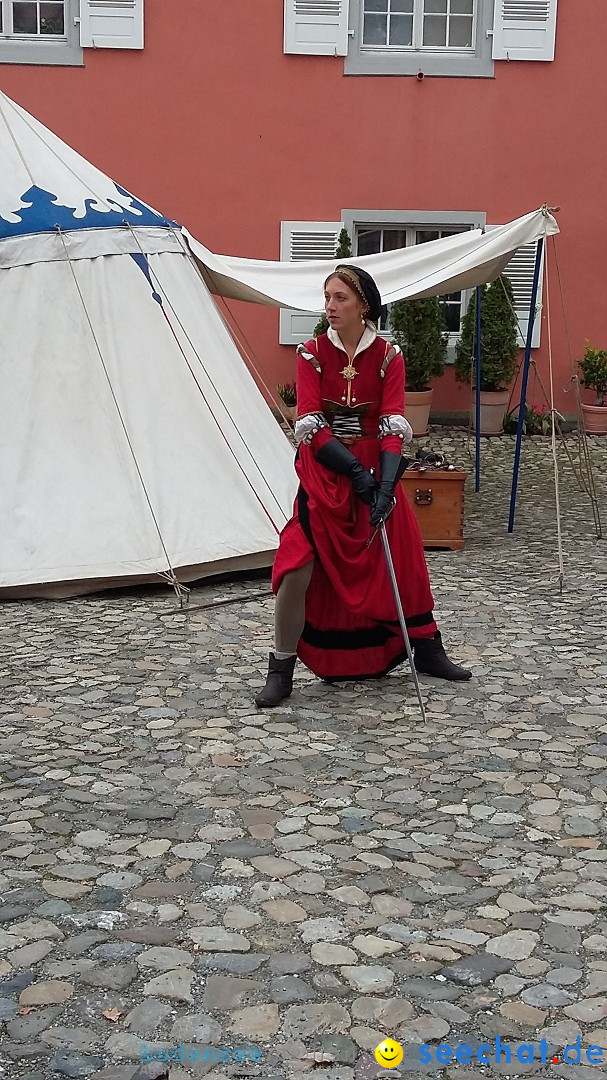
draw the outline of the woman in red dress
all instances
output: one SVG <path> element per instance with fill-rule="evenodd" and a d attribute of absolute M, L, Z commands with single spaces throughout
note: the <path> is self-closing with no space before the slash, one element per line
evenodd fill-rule
<path fill-rule="evenodd" d="M 281 534 L 271 582 L 276 595 L 275 650 L 270 654 L 267 683 L 256 699 L 257 707 L 274 707 L 291 694 L 296 657 L 323 680 L 332 681 L 381 677 L 407 658 L 377 525 L 385 522 L 417 671 L 452 680 L 467 679 L 472 673 L 452 663 L 446 655 L 433 615 L 433 601 L 421 535 L 412 510 L 398 483 L 403 467 L 402 450 L 413 434 L 404 416 L 405 372 L 402 352 L 379 336 L 377 329 L 383 306 L 374 278 L 355 266 L 339 266 L 325 283 L 325 308 L 330 330 L 298 348 L 296 441 L 298 445 L 295 467 L 300 483 L 293 516 Z"/>

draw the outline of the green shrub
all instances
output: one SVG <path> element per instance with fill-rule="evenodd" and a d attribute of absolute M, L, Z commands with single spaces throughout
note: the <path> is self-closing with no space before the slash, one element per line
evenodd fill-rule
<path fill-rule="evenodd" d="M 502 276 L 490 285 L 481 287 L 481 391 L 496 391 L 506 388 L 512 380 L 515 373 L 519 346 L 512 285 L 506 276 Z M 461 336 L 456 346 L 455 372 L 458 382 L 470 384 L 475 382 L 476 291 L 474 290 L 462 323 Z"/>
<path fill-rule="evenodd" d="M 444 311 L 438 297 L 396 301 L 390 307 L 389 315 L 393 341 L 400 347 L 405 359 L 406 381 L 406 389 L 412 392 L 421 392 L 429 389 L 431 380 L 443 374 L 446 362 L 448 337 L 445 326 Z"/>
<path fill-rule="evenodd" d="M 277 386 L 277 391 L 286 406 L 296 406 L 296 385 L 292 383 Z"/>
<path fill-rule="evenodd" d="M 607 350 L 595 349 L 587 342 L 583 360 L 579 361 L 579 365 L 582 375 L 582 385 L 595 391 L 597 395 L 596 405 L 605 407 L 607 392 Z"/>
<path fill-rule="evenodd" d="M 522 429 L 523 434 L 534 435 L 550 435 L 552 430 L 552 421 L 551 414 L 545 406 L 540 407 L 525 405 Z M 518 406 L 505 416 L 503 424 L 503 429 L 505 433 L 515 434 L 518 429 L 518 422 L 519 408 Z"/>

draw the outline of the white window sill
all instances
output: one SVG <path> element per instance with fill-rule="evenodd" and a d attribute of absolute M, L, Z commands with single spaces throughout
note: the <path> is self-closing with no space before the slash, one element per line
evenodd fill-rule
<path fill-rule="evenodd" d="M 0 35 L 0 63 L 15 64 L 27 64 L 67 66 L 84 66 L 83 51 L 77 41 L 73 42 L 67 39 L 51 40 L 42 38 L 24 37 L 9 37 Z"/>

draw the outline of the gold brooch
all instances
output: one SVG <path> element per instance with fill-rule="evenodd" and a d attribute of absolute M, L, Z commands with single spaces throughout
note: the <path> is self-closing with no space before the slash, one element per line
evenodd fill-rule
<path fill-rule="evenodd" d="M 346 401 L 347 405 L 350 406 L 352 399 L 355 403 L 356 399 L 351 398 L 352 383 L 354 379 L 359 373 L 350 361 L 346 367 L 339 373 L 347 382 L 347 395 L 342 396 L 342 401 Z"/>

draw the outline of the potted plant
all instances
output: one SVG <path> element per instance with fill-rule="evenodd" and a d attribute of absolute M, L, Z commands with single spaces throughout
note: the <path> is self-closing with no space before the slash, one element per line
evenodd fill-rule
<path fill-rule="evenodd" d="M 582 385 L 596 393 L 596 402 L 592 404 L 582 404 L 583 419 L 586 432 L 592 434 L 607 434 L 607 350 L 595 349 L 587 341 L 584 357 L 579 363 L 582 376 Z"/>
<path fill-rule="evenodd" d="M 393 339 L 400 347 L 405 359 L 406 384 L 405 401 L 405 415 L 412 427 L 414 436 L 424 436 L 427 432 L 433 392 L 430 381 L 444 373 L 447 353 L 447 336 L 443 310 L 438 296 L 418 299 L 396 301 L 390 307 L 389 315 Z"/>
<path fill-rule="evenodd" d="M 518 337 L 512 285 L 507 277 L 503 276 L 490 285 L 481 287 L 481 379 L 480 383 L 481 435 L 500 434 L 503 430 L 503 421 L 509 398 L 509 386 L 515 373 L 518 350 Z M 476 289 L 472 296 L 462 323 L 461 337 L 456 346 L 455 372 L 458 382 L 475 385 Z M 475 428 L 476 406 L 476 391 L 473 392 L 472 423 Z"/>
<path fill-rule="evenodd" d="M 291 421 L 295 418 L 296 412 L 296 386 L 293 382 L 286 384 L 281 384 L 277 386 L 277 390 L 278 394 L 285 406 L 284 413 L 287 419 Z"/>
<path fill-rule="evenodd" d="M 536 405 L 525 405 L 523 417 L 522 432 L 526 435 L 537 435 L 546 436 L 552 433 L 552 419 L 550 411 L 544 406 L 540 407 Z M 520 405 L 504 416 L 503 426 L 504 432 L 508 434 L 517 434 Z"/>
<path fill-rule="evenodd" d="M 352 250 L 350 237 L 347 229 L 343 227 L 339 234 L 335 255 L 335 259 L 344 259 L 352 257 Z M 318 337 L 319 335 L 328 332 L 329 324 L 324 311 L 321 316 L 313 331 L 313 336 Z"/>

